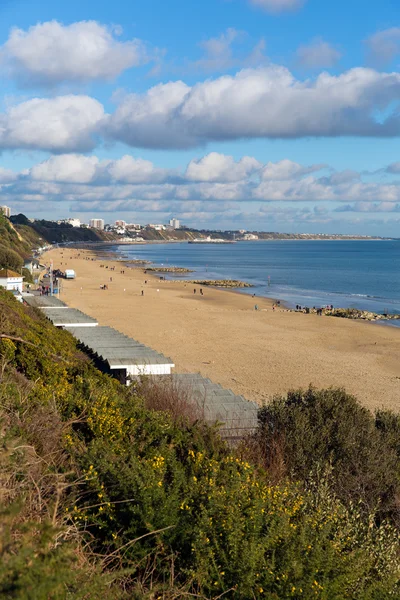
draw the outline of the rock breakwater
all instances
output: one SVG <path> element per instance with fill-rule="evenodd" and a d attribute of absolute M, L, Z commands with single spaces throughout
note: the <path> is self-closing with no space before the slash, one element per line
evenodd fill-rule
<path fill-rule="evenodd" d="M 253 285 L 243 281 L 226 279 L 228 280 L 190 280 L 185 283 L 202 286 L 208 286 L 230 288 L 249 288 L 254 287 Z"/>
<path fill-rule="evenodd" d="M 195 271 L 186 268 L 176 267 L 146 267 L 145 272 L 169 273 L 178 274 L 192 273 Z"/>
<path fill-rule="evenodd" d="M 381 314 L 368 311 L 364 310 L 349 308 L 350 309 L 338 308 L 332 309 L 324 309 L 323 312 L 326 316 L 331 316 L 343 318 L 354 319 L 358 319 L 370 321 L 385 320 L 400 320 L 400 314 Z"/>

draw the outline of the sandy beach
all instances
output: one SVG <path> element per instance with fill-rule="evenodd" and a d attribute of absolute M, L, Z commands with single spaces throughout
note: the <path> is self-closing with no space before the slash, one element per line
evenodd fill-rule
<path fill-rule="evenodd" d="M 53 258 L 54 268 L 76 270 L 77 279 L 64 281 L 60 298 L 69 305 L 79 309 L 98 320 L 100 325 L 109 325 L 172 358 L 176 365 L 175 372 L 199 372 L 235 392 L 260 403 L 291 389 L 313 385 L 317 387 L 339 386 L 356 395 L 363 404 L 371 409 L 383 407 L 398 410 L 400 403 L 400 329 L 391 327 L 330 317 L 294 313 L 279 308 L 273 311 L 271 301 L 229 291 L 203 288 L 204 296 L 193 292 L 193 285 L 182 282 L 160 281 L 159 277 L 143 274 L 143 268 L 124 268 L 124 263 L 111 260 L 87 260 L 94 255 L 88 251 L 65 249 L 55 249 L 45 254 L 43 260 L 47 265 Z M 99 289 L 102 284 L 108 284 L 108 290 Z M 259 310 L 253 310 L 256 302 Z M 108 269 L 99 265 L 108 265 Z"/>

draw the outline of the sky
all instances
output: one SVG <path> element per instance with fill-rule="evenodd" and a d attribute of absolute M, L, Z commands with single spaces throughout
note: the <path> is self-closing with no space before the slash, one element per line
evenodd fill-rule
<path fill-rule="evenodd" d="M 120 218 L 133 223 L 162 223 L 174 216 L 191 227 L 292 232 L 361 234 L 400 237 L 400 14 L 397 0 L 369 0 L 367 11 L 365 0 L 191 0 L 130 0 L 70 0 L 58 3 L 48 0 L 0 0 L 0 203 L 33 218 L 59 219 L 77 217 L 85 222 L 96 217 L 111 223 Z"/>

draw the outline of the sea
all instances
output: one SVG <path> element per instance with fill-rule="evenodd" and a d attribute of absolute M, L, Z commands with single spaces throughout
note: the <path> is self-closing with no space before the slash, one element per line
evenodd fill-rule
<path fill-rule="evenodd" d="M 291 308 L 297 305 L 315 307 L 331 306 L 345 308 L 356 308 L 381 313 L 400 313 L 400 240 L 268 240 L 219 244 L 158 243 L 129 246 L 125 245 L 113 248 L 128 259 L 152 261 L 153 266 L 175 266 L 189 268 L 196 272 L 183 276 L 166 275 L 168 279 L 237 279 L 251 283 L 255 287 L 239 290 L 243 293 L 254 294 L 280 300 Z M 400 321 L 392 321 L 391 324 L 400 325 Z"/>

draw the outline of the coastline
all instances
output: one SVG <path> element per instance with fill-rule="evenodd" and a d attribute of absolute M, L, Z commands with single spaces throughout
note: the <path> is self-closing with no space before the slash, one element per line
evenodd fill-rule
<path fill-rule="evenodd" d="M 100 258 L 86 250 L 65 248 L 52 250 L 42 256 L 46 263 L 53 259 L 55 268 L 73 268 L 77 274 L 76 280 L 63 281 L 62 300 L 98 320 L 100 324 L 111 326 L 174 359 L 177 372 L 198 372 L 223 386 L 260 403 L 270 400 L 275 394 L 285 394 L 289 389 L 306 388 L 311 384 L 317 387 L 344 387 L 370 409 L 385 407 L 397 410 L 400 387 L 398 360 L 400 353 L 400 337 L 395 327 L 373 326 L 364 322 L 290 312 L 282 307 L 272 311 L 272 300 L 260 297 L 255 298 L 236 291 L 207 288 L 202 296 L 184 281 L 178 282 L 162 281 L 153 274 L 144 275 L 142 268 L 125 268 L 123 262 Z M 105 282 L 110 288 L 106 291 L 99 288 Z M 256 302 L 259 310 L 253 310 Z"/>
<path fill-rule="evenodd" d="M 400 286 L 394 282 L 394 289 L 390 283 L 395 274 L 383 262 L 383 267 L 378 267 L 377 255 L 385 262 L 387 245 L 393 242 L 381 245 L 347 244 L 294 244 L 251 242 L 237 245 L 232 251 L 223 247 L 210 248 L 186 247 L 184 243 L 180 244 L 142 245 L 136 247 L 116 246 L 112 249 L 131 258 L 151 260 L 153 266 L 163 267 L 173 265 L 190 269 L 196 271 L 196 279 L 238 279 L 252 285 L 253 289 L 242 292 L 284 301 L 285 305 L 293 309 L 299 304 L 305 307 L 318 308 L 332 305 L 336 308 L 358 309 L 370 313 L 400 315 Z M 355 269 L 356 257 L 350 265 L 342 259 L 348 251 L 355 258 L 360 251 L 361 262 L 360 269 Z M 399 258 L 400 245 L 394 245 L 395 257 Z M 323 265 L 332 270 L 332 278 L 326 275 Z M 365 256 L 372 266 L 372 273 L 368 276 L 370 267 L 366 263 Z M 322 276 L 319 282 L 319 269 Z"/>

